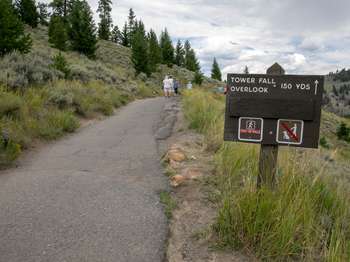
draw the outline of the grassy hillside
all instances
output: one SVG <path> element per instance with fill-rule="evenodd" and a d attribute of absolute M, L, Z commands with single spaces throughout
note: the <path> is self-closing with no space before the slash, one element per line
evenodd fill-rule
<path fill-rule="evenodd" d="M 135 76 L 135 72 L 132 62 L 130 49 L 107 41 L 99 41 L 95 60 L 90 60 L 85 56 L 78 53 L 69 51 L 61 53 L 67 62 L 66 71 L 59 70 L 54 65 L 55 57 L 60 53 L 57 49 L 51 48 L 48 42 L 47 27 L 40 26 L 36 29 L 26 28 L 33 40 L 33 48 L 29 54 L 24 55 L 14 52 L 0 59 L 0 167 L 6 166 L 19 156 L 23 150 L 29 148 L 35 139 L 48 140 L 55 139 L 67 133 L 75 131 L 80 125 L 80 118 L 92 118 L 103 115 L 111 115 L 115 109 L 137 98 L 156 96 L 160 94 L 162 79 L 167 72 L 172 74 L 185 83 L 193 78 L 193 73 L 178 67 L 169 68 L 165 66 L 160 66 L 158 71 L 148 78 L 144 75 Z"/>
<path fill-rule="evenodd" d="M 324 107 L 326 110 L 348 118 L 350 117 L 350 82 L 348 79 L 348 77 L 339 79 L 336 75 L 331 75 L 326 77 L 325 88 L 324 103 Z"/>
<path fill-rule="evenodd" d="M 210 198 L 216 202 L 218 207 L 217 220 L 214 227 L 218 240 L 217 246 L 242 250 L 253 254 L 264 261 L 349 261 L 350 235 L 350 210 L 347 204 L 350 198 L 348 187 L 350 176 L 350 163 L 349 159 L 350 145 L 337 139 L 336 135 L 336 128 L 341 121 L 350 122 L 328 112 L 323 112 L 321 134 L 329 142 L 329 147 L 317 150 L 299 149 L 284 147 L 280 147 L 278 175 L 278 187 L 273 193 L 267 189 L 257 190 L 256 183 L 258 168 L 259 145 L 255 145 L 239 143 L 223 143 L 222 138 L 223 134 L 224 96 L 195 90 L 186 93 L 183 103 L 185 115 L 191 127 L 204 134 L 206 142 L 206 148 L 215 154 L 216 174 L 210 181 L 214 188 Z"/>

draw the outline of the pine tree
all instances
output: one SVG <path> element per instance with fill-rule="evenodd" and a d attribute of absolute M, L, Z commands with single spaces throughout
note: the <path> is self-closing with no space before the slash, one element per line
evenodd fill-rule
<path fill-rule="evenodd" d="M 192 48 L 190 42 L 187 40 L 185 43 L 184 47 L 185 51 L 185 68 L 189 70 L 195 72 L 199 70 L 200 70 L 199 63 L 196 57 L 195 52 Z"/>
<path fill-rule="evenodd" d="M 52 8 L 53 14 L 54 15 L 62 17 L 65 17 L 66 14 L 65 11 L 67 9 L 64 0 L 54 0 L 48 5 Z"/>
<path fill-rule="evenodd" d="M 132 45 L 131 44 L 132 54 L 132 59 L 135 69 L 138 74 L 142 72 L 147 74 L 148 76 L 150 72 L 148 61 L 148 45 L 145 30 L 144 25 L 140 20 L 139 22 L 135 22 L 135 30 L 133 34 Z"/>
<path fill-rule="evenodd" d="M 48 20 L 49 20 L 50 15 L 48 11 L 48 4 L 40 2 L 38 3 L 39 15 L 39 23 L 42 25 L 48 26 L 49 24 Z"/>
<path fill-rule="evenodd" d="M 99 5 L 97 11 L 99 15 L 100 20 L 98 30 L 98 35 L 100 39 L 109 40 L 111 34 L 110 30 L 112 26 L 112 20 L 111 15 L 112 7 L 111 9 L 112 1 L 110 0 L 99 0 Z"/>
<path fill-rule="evenodd" d="M 193 82 L 196 84 L 201 85 L 203 81 L 203 75 L 200 71 L 201 70 L 196 71 L 195 73 Z"/>
<path fill-rule="evenodd" d="M 192 48 L 189 41 L 187 40 L 185 43 L 185 67 L 189 70 L 195 72 L 199 71 L 200 69 L 199 63 L 196 57 L 195 51 Z"/>
<path fill-rule="evenodd" d="M 149 68 L 150 72 L 155 72 L 157 67 L 157 64 L 160 64 L 162 61 L 162 51 L 159 45 L 158 39 L 156 33 L 151 29 L 148 35 L 149 56 Z"/>
<path fill-rule="evenodd" d="M 162 54 L 163 64 L 167 64 L 168 66 L 172 66 L 174 62 L 174 47 L 173 47 L 171 39 L 168 32 L 166 28 L 164 28 L 166 29 L 162 32 L 160 40 L 160 45 L 162 52 Z"/>
<path fill-rule="evenodd" d="M 22 23 L 19 19 L 13 6 L 11 0 L 0 0 L 0 30 L 1 34 L 0 41 L 0 57 L 14 50 L 16 50 L 22 53 L 28 53 L 30 50 L 32 42 L 28 33 L 27 36 L 24 32 L 24 27 Z"/>
<path fill-rule="evenodd" d="M 37 6 L 36 8 L 35 0 L 17 0 L 16 3 L 16 7 L 19 15 L 22 21 L 30 26 L 34 28 L 37 27 L 39 19 L 39 15 L 37 11 Z"/>
<path fill-rule="evenodd" d="M 220 69 L 216 59 L 215 57 L 214 59 L 211 72 L 211 78 L 214 79 L 221 81 L 222 81 L 222 77 Z"/>
<path fill-rule="evenodd" d="M 53 57 L 53 62 L 52 67 L 64 73 L 66 79 L 69 78 L 70 74 L 70 68 L 68 63 L 64 56 L 63 56 L 61 52 L 59 54 Z"/>
<path fill-rule="evenodd" d="M 129 32 L 133 31 L 133 30 L 137 23 L 136 18 L 136 16 L 132 8 L 129 9 L 128 22 Z"/>
<path fill-rule="evenodd" d="M 63 51 L 67 50 L 67 45 L 68 37 L 66 27 L 64 22 L 64 18 L 57 15 L 53 15 L 50 20 L 48 32 L 49 37 L 49 41 L 52 45 L 54 47 Z"/>
<path fill-rule="evenodd" d="M 180 40 L 178 40 L 175 50 L 175 64 L 182 67 L 183 66 L 185 65 L 185 51 Z"/>
<path fill-rule="evenodd" d="M 248 66 L 245 66 L 244 73 L 245 74 L 249 74 L 249 70 Z"/>
<path fill-rule="evenodd" d="M 133 34 L 134 33 L 137 26 L 136 16 L 132 8 L 130 8 L 129 11 L 127 26 L 127 31 L 129 47 L 132 44 Z"/>
<path fill-rule="evenodd" d="M 69 38 L 71 43 L 72 49 L 79 52 L 84 54 L 90 58 L 94 58 L 95 54 L 97 41 L 96 34 L 96 28 L 93 20 L 93 16 L 89 4 L 84 0 L 75 0 L 73 3 L 71 12 L 70 17 L 70 25 Z"/>
<path fill-rule="evenodd" d="M 121 44 L 126 47 L 129 47 L 130 45 L 128 30 L 128 26 L 127 23 L 125 23 L 123 29 L 123 31 L 121 33 Z"/>
<path fill-rule="evenodd" d="M 122 44 L 122 35 L 117 25 L 115 26 L 114 27 L 111 33 L 111 41 L 118 44 Z"/>

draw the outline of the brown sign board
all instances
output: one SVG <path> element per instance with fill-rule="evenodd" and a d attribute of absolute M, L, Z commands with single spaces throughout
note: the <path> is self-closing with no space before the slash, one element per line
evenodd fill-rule
<path fill-rule="evenodd" d="M 319 139 L 322 98 L 324 83 L 324 76 L 285 75 L 243 74 L 228 74 L 228 89 L 226 101 L 225 128 L 225 132 L 224 137 L 226 141 L 237 141 L 259 143 L 266 145 L 286 145 L 311 148 L 317 148 Z M 242 129 L 247 122 L 255 120 L 256 128 L 261 128 L 261 138 L 256 134 L 247 132 L 248 129 Z"/>

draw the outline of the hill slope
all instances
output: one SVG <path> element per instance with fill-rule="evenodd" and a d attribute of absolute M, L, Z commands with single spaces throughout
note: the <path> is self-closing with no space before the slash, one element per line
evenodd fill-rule
<path fill-rule="evenodd" d="M 40 26 L 36 28 L 25 28 L 30 33 L 33 41 L 33 47 L 29 54 L 24 55 L 14 52 L 0 59 L 0 167 L 9 163 L 16 159 L 22 150 L 31 146 L 33 140 L 38 139 L 48 140 L 57 138 L 68 132 L 72 132 L 79 127 L 79 118 L 91 118 L 101 115 L 112 115 L 114 109 L 136 98 L 155 96 L 161 94 L 161 84 L 165 74 L 171 73 L 184 84 L 193 79 L 193 73 L 185 69 L 174 66 L 171 68 L 161 65 L 156 73 L 149 77 L 141 74 L 136 77 L 131 57 L 131 50 L 127 48 L 108 41 L 99 41 L 95 60 L 90 60 L 85 56 L 72 51 L 62 52 L 51 47 L 48 41 L 47 27 Z M 64 69 L 55 66 L 55 58 L 59 54 L 63 55 L 67 63 Z"/>
<path fill-rule="evenodd" d="M 325 91 L 324 100 L 324 105 L 325 109 L 329 111 L 337 114 L 341 116 L 350 117 L 350 80 L 346 78 L 340 78 L 336 75 L 330 75 L 326 77 Z"/>

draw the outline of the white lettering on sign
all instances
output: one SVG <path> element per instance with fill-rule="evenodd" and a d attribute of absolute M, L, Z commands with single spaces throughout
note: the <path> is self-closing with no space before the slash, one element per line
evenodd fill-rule
<path fill-rule="evenodd" d="M 297 89 L 300 90 L 311 90 L 311 88 L 310 84 L 296 84 Z"/>
<path fill-rule="evenodd" d="M 317 95 L 317 90 L 319 82 L 317 79 L 315 82 L 315 95 Z"/>
<path fill-rule="evenodd" d="M 276 86 L 276 82 L 274 78 L 264 77 L 257 78 L 251 77 L 231 77 L 231 81 L 235 84 L 243 83 L 244 84 L 256 84 L 271 85 Z"/>
<path fill-rule="evenodd" d="M 290 90 L 295 89 L 303 91 L 310 91 L 311 89 L 311 84 L 307 83 L 308 84 L 302 83 L 297 83 L 294 85 L 291 83 L 282 83 L 281 85 L 281 89 Z"/>
<path fill-rule="evenodd" d="M 276 85 L 276 83 L 274 79 L 272 78 L 259 78 L 259 84 L 263 84 Z"/>
<path fill-rule="evenodd" d="M 232 77 L 232 82 L 237 83 L 241 83 L 254 84 L 255 82 L 255 78 L 245 77 Z"/>
<path fill-rule="evenodd" d="M 238 87 L 232 86 L 231 89 L 232 92 L 237 92 L 254 93 L 267 93 L 269 92 L 267 87 L 246 87 L 248 86 L 244 87 L 242 86 Z"/>

